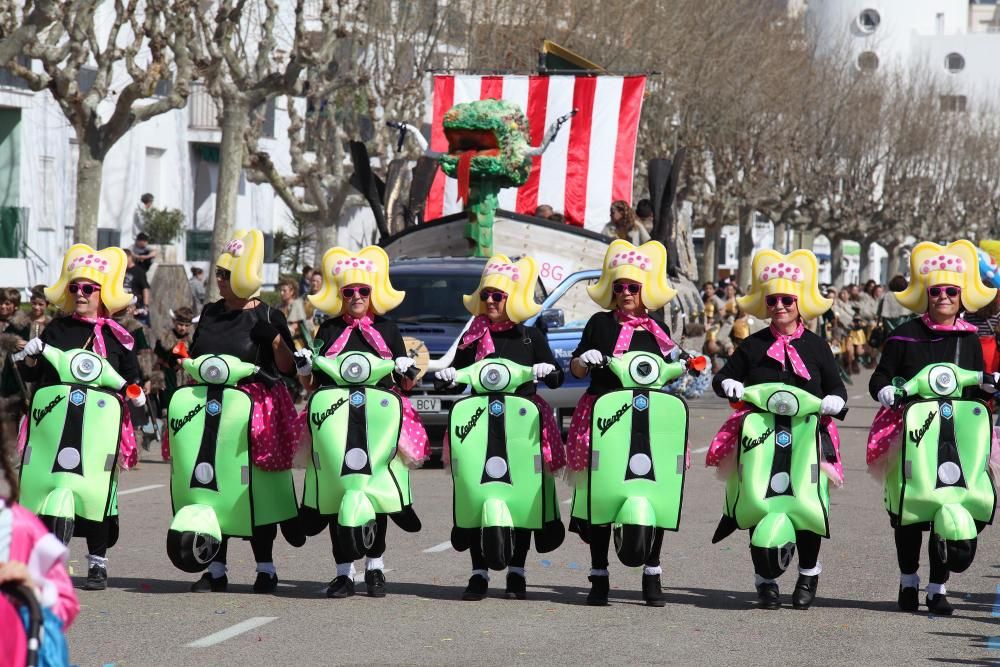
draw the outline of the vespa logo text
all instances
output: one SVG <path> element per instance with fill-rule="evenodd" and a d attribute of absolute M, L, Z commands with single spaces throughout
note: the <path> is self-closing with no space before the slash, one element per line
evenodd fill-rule
<path fill-rule="evenodd" d="M 754 439 L 751 439 L 745 435 L 741 440 L 743 452 L 747 452 L 755 448 L 765 442 L 774 432 L 773 428 L 769 428 L 760 435 L 760 436 Z"/>
<path fill-rule="evenodd" d="M 199 404 L 188 412 L 185 416 L 180 419 L 171 419 L 170 424 L 171 428 L 175 434 L 177 433 L 185 426 L 199 413 L 205 408 L 205 404 Z"/>
<path fill-rule="evenodd" d="M 597 421 L 597 424 L 602 436 L 605 435 L 608 430 L 620 420 L 632 405 L 631 402 L 622 405 L 611 417 L 606 419 L 600 417 Z"/>
<path fill-rule="evenodd" d="M 465 425 L 456 426 L 456 435 L 462 442 L 470 434 L 477 424 L 480 418 L 486 411 L 484 407 L 479 407 L 469 420 Z"/>
<path fill-rule="evenodd" d="M 327 418 L 334 414 L 340 407 L 347 403 L 347 399 L 343 397 L 339 399 L 325 411 L 321 413 L 315 412 L 311 414 L 311 420 L 316 429 L 319 429 Z"/>
<path fill-rule="evenodd" d="M 33 410 L 32 415 L 36 426 L 63 400 L 65 399 L 66 395 L 64 394 L 59 394 L 43 408 Z"/>
<path fill-rule="evenodd" d="M 935 412 L 929 413 L 922 426 L 918 429 L 909 430 L 909 437 L 914 442 L 915 446 L 919 447 L 920 442 L 932 423 L 937 413 Z"/>

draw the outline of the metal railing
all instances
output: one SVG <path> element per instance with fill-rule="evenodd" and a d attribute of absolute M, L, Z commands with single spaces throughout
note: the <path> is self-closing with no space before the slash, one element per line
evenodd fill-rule
<path fill-rule="evenodd" d="M 219 104 L 210 94 L 204 84 L 198 83 L 192 83 L 188 100 L 189 122 L 189 129 L 219 129 L 219 122 L 218 117 L 221 110 Z"/>

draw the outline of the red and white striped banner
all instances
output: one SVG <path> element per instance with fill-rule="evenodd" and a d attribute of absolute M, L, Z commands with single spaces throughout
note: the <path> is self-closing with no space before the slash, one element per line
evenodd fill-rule
<path fill-rule="evenodd" d="M 499 208 L 532 215 L 537 205 L 549 204 L 572 224 L 599 231 L 608 221 L 610 203 L 619 199 L 631 202 L 636 140 L 646 76 L 523 76 L 438 75 L 434 77 L 431 135 L 431 150 L 448 151 L 441 120 L 446 111 L 458 103 L 491 98 L 503 99 L 516 103 L 524 110 L 529 122 L 532 146 L 540 145 L 546 128 L 557 118 L 576 108 L 579 112 L 563 126 L 556 138 L 541 157 L 535 157 L 531 175 L 523 187 L 502 189 L 499 196 Z M 425 219 L 430 220 L 463 210 L 457 195 L 457 182 L 439 171 L 432 186 L 425 210 Z"/>

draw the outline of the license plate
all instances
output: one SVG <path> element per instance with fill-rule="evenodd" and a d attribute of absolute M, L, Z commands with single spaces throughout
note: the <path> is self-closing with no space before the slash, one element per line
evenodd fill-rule
<path fill-rule="evenodd" d="M 423 398 L 415 397 L 410 399 L 416 412 L 441 412 L 441 399 L 437 398 Z"/>

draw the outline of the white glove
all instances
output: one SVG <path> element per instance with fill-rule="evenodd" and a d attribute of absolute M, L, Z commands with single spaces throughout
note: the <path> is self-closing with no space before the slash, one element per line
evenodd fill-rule
<path fill-rule="evenodd" d="M 846 403 L 844 399 L 835 395 L 828 395 L 822 398 L 820 412 L 823 415 L 839 415 L 844 408 Z"/>
<path fill-rule="evenodd" d="M 591 349 L 582 353 L 579 358 L 581 361 L 590 366 L 599 366 L 603 364 L 606 356 L 602 353 L 595 349 Z"/>
<path fill-rule="evenodd" d="M 395 372 L 400 375 L 403 375 L 408 370 L 415 365 L 415 361 L 411 358 L 407 356 L 403 356 L 395 358 Z"/>
<path fill-rule="evenodd" d="M 311 350 L 307 348 L 302 348 L 293 354 L 297 374 L 304 377 L 309 376 L 313 370 L 313 365 L 312 360 L 313 354 Z"/>
<path fill-rule="evenodd" d="M 744 384 L 734 379 L 724 379 L 721 384 L 724 393 L 730 400 L 740 400 L 744 393 Z"/>
<path fill-rule="evenodd" d="M 455 381 L 457 377 L 457 370 L 453 367 L 448 367 L 436 372 L 435 376 L 437 379 L 448 383 L 448 386 L 455 386 Z"/>
<path fill-rule="evenodd" d="M 137 407 L 141 407 L 145 406 L 147 400 L 145 392 L 140 391 L 138 395 L 131 399 L 133 404 Z"/>
<path fill-rule="evenodd" d="M 556 370 L 555 366 L 549 363 L 539 363 L 532 366 L 532 371 L 535 379 L 540 380 Z"/>
<path fill-rule="evenodd" d="M 23 354 L 26 356 L 36 356 L 42 354 L 45 344 L 40 338 L 36 337 L 27 342 L 22 350 Z"/>
<path fill-rule="evenodd" d="M 880 389 L 877 395 L 878 400 L 884 407 L 889 408 L 893 406 L 896 396 L 896 392 L 893 386 L 889 385 Z"/>

